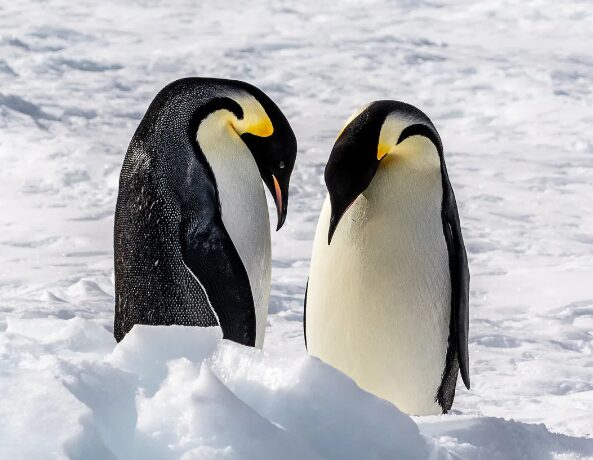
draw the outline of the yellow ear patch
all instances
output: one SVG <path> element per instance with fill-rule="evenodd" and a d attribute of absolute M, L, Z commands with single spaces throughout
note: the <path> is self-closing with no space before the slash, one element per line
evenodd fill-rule
<path fill-rule="evenodd" d="M 377 159 L 380 160 L 388 154 L 393 153 L 396 149 L 399 136 L 402 131 L 408 123 L 406 120 L 393 115 L 388 115 L 384 121 L 380 131 L 377 149 Z"/>
<path fill-rule="evenodd" d="M 273 134 L 274 130 L 272 123 L 269 117 L 265 116 L 256 122 L 251 124 L 247 126 L 246 132 L 260 137 L 268 137 Z"/>
<path fill-rule="evenodd" d="M 379 142 L 378 146 L 377 155 L 377 159 L 380 160 L 386 155 L 389 154 L 392 150 L 392 146 L 389 144 Z"/>
<path fill-rule="evenodd" d="M 270 137 L 274 132 L 274 127 L 268 115 L 262 106 L 255 97 L 246 93 L 232 93 L 231 98 L 240 105 L 243 111 L 243 115 L 241 119 L 234 118 L 230 121 L 236 132 L 240 135 L 247 133 L 260 137 Z"/>

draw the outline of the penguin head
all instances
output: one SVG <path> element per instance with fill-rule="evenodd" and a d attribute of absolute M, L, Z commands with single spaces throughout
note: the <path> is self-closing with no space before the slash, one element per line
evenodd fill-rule
<path fill-rule="evenodd" d="M 169 84 L 155 98 L 136 132 L 136 137 L 146 137 L 157 131 L 161 137 L 162 153 L 168 155 L 166 165 L 180 158 L 181 152 L 188 144 L 190 155 L 215 150 L 224 152 L 225 148 L 236 148 L 238 142 L 243 142 L 253 156 L 263 181 L 270 191 L 276 204 L 278 219 L 277 230 L 284 224 L 287 212 L 289 182 L 296 158 L 297 145 L 295 136 L 285 116 L 274 102 L 263 92 L 250 84 L 236 80 L 191 77 L 177 80 Z M 184 157 L 180 167 L 187 168 L 191 163 L 191 157 Z M 179 187 L 184 187 L 192 178 L 185 178 Z M 188 136 L 178 135 L 181 128 Z M 228 168 L 236 167 L 229 162 Z M 179 178 L 187 177 L 180 173 Z M 200 132 L 205 134 L 201 139 Z"/>
<path fill-rule="evenodd" d="M 379 167 L 398 167 L 389 159 L 398 155 L 413 155 L 426 148 L 434 148 L 442 157 L 442 146 L 439 135 L 429 118 L 417 108 L 401 102 L 385 100 L 373 102 L 355 112 L 348 120 L 338 136 L 325 169 L 325 180 L 331 202 L 331 213 L 328 237 L 329 245 L 341 218 L 358 197 L 365 191 L 373 179 Z"/>
<path fill-rule="evenodd" d="M 250 87 L 252 91 L 248 94 L 240 93 L 230 96 L 241 107 L 241 114 L 231 118 L 230 122 L 234 129 L 253 155 L 263 181 L 269 189 L 277 207 L 277 231 L 281 228 L 285 221 L 287 213 L 289 180 L 295 163 L 297 146 L 295 136 L 286 118 L 277 106 L 262 92 L 256 88 Z"/>

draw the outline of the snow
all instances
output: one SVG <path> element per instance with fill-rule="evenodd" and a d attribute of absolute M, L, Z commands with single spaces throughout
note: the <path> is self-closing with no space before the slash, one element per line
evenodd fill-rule
<path fill-rule="evenodd" d="M 111 335 L 91 321 L 74 318 L 69 320 L 47 319 L 26 321 L 9 319 L 3 345 L 20 344 L 26 352 L 10 362 L 17 370 L 3 379 L 3 390 L 8 378 L 9 398 L 15 406 L 7 404 L 0 412 L 4 421 L 16 419 L 17 424 L 9 423 L 3 431 L 7 440 L 30 439 L 29 431 L 36 427 L 39 438 L 24 450 L 20 443 L 8 444 L 2 458 L 43 457 L 49 452 L 73 458 L 115 458 L 164 459 L 186 458 L 263 459 L 342 458 L 347 459 L 401 457 L 406 458 L 427 458 L 428 447 L 416 424 L 390 404 L 362 391 L 347 377 L 317 360 L 303 356 L 296 360 L 285 357 L 275 357 L 222 340 L 219 328 L 196 329 L 183 327 L 137 327 L 114 349 Z M 34 393 L 23 418 L 15 412 L 16 404 L 30 399 L 21 392 Z M 373 445 L 373 454 L 367 455 L 368 445 Z M 362 419 L 368 421 L 353 431 Z"/>
<path fill-rule="evenodd" d="M 315 358 L 282 356 L 244 347 L 222 339 L 219 328 L 157 327 L 137 326 L 114 348 L 111 334 L 91 321 L 78 318 L 17 320 L 10 318 L 1 345 L 10 354 L 2 381 L 2 393 L 6 402 L 0 412 L 5 423 L 1 433 L 9 442 L 2 446 L 3 458 L 192 459 L 361 459 L 405 458 L 410 459 L 485 458 L 506 459 L 521 454 L 522 458 L 584 458 L 577 455 L 593 456 L 593 444 L 591 440 L 550 433 L 543 425 L 531 425 L 489 417 L 422 417 L 418 424 L 389 403 L 362 391 L 349 378 Z"/>
<path fill-rule="evenodd" d="M 291 458 L 486 458 L 593 458 L 593 131 L 593 57 L 588 46 L 593 36 L 593 11 L 588 1 L 452 1 L 286 2 L 103 1 L 21 0 L 0 5 L 0 395 L 0 458 Z M 431 117 L 443 139 L 450 176 L 457 196 L 472 275 L 470 323 L 471 392 L 459 385 L 453 412 L 447 416 L 409 418 L 388 404 L 357 389 L 350 380 L 316 360 L 305 357 L 302 333 L 302 302 L 315 226 L 324 196 L 322 170 L 338 130 L 352 111 L 374 99 L 399 99 L 416 105 Z M 237 78 L 256 84 L 277 102 L 292 124 L 299 142 L 299 154 L 291 185 L 288 218 L 284 228 L 273 236 L 272 296 L 263 353 L 221 341 L 216 331 L 140 327 L 117 347 L 112 337 L 113 305 L 112 227 L 119 170 L 128 141 L 152 98 L 169 81 L 191 75 Z"/>

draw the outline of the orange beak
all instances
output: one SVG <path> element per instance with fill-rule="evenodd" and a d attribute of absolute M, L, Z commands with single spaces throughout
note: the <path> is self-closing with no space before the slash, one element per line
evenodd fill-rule
<path fill-rule="evenodd" d="M 279 183 L 276 177 L 273 174 L 272 176 L 274 188 L 274 197 L 277 209 L 277 215 L 278 219 L 277 230 L 283 225 L 286 215 L 284 211 L 283 198 L 281 188 Z"/>

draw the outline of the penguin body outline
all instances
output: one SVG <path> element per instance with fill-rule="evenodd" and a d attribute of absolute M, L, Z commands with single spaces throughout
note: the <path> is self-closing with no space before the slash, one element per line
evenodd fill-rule
<path fill-rule="evenodd" d="M 215 326 L 220 324 L 225 338 L 250 346 L 262 346 L 270 284 L 270 243 L 268 213 L 262 181 L 268 186 L 277 204 L 279 228 L 285 219 L 288 199 L 288 183 L 296 155 L 296 139 L 286 119 L 278 107 L 261 91 L 249 84 L 231 80 L 188 78 L 172 82 L 157 94 L 135 132 L 125 157 L 121 174 L 114 230 L 116 297 L 114 335 L 119 342 L 134 324 Z M 242 198 L 250 198 L 248 205 L 258 204 L 255 213 L 246 206 L 237 208 L 237 215 L 231 211 Z M 243 194 L 230 201 L 227 188 L 235 178 L 236 191 Z M 230 173 L 221 177 L 225 159 Z M 250 217 L 243 225 L 237 220 L 244 216 Z M 249 243 L 255 246 L 249 252 Z"/>
<path fill-rule="evenodd" d="M 469 388 L 467 341 L 469 286 L 469 272 L 454 194 L 447 173 L 440 137 L 429 118 L 415 107 L 397 101 L 378 101 L 368 105 L 352 117 L 338 137 L 326 168 L 326 181 L 329 192 L 322 209 L 316 233 L 305 302 L 305 338 L 309 353 L 322 359 L 353 377 L 361 387 L 395 403 L 404 411 L 416 414 L 447 412 L 452 405 L 460 363 L 463 380 Z"/>

